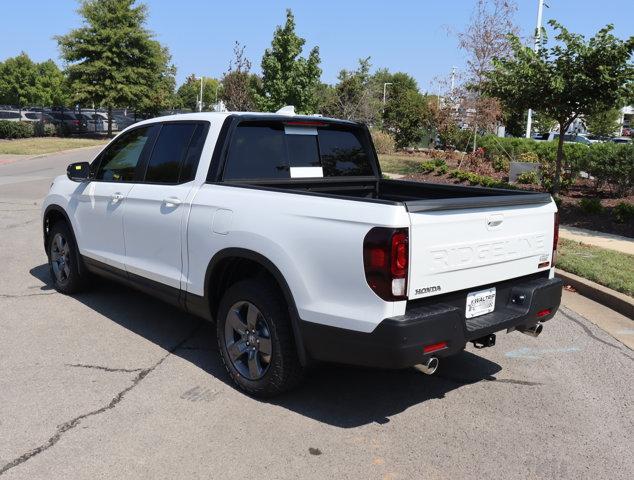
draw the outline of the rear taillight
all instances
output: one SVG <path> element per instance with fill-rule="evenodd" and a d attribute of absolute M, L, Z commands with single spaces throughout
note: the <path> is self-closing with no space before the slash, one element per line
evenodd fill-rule
<path fill-rule="evenodd" d="M 407 228 L 396 229 L 377 227 L 370 230 L 364 240 L 363 253 L 365 274 L 368 285 L 381 298 L 388 301 L 402 300 L 406 299 L 409 250 Z"/>
<path fill-rule="evenodd" d="M 75 120 L 71 123 L 75 126 L 79 126 L 80 124 L 81 123 L 77 120 Z"/>
<path fill-rule="evenodd" d="M 557 250 L 557 246 L 559 238 L 559 212 L 555 212 L 554 217 L 554 227 L 553 242 L 552 253 L 551 266 L 554 267 L 556 263 Z"/>

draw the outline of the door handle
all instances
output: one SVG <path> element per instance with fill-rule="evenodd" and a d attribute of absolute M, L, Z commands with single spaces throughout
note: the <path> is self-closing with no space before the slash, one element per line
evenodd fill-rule
<path fill-rule="evenodd" d="M 112 194 L 111 198 L 113 203 L 117 203 L 122 200 L 124 199 L 124 195 L 122 193 L 118 192 Z"/>
<path fill-rule="evenodd" d="M 163 200 L 163 203 L 168 207 L 175 207 L 181 204 L 182 202 L 179 198 L 175 197 L 168 197 Z"/>

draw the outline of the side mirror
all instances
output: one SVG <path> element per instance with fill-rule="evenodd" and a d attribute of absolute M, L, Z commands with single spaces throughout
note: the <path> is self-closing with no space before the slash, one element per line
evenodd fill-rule
<path fill-rule="evenodd" d="M 87 162 L 78 162 L 70 164 L 67 168 L 67 175 L 69 179 L 73 181 L 80 182 L 86 181 L 89 177 L 90 169 L 90 164 Z"/>

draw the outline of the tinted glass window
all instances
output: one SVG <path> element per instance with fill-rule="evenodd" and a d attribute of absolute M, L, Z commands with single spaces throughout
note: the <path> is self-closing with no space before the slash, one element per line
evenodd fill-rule
<path fill-rule="evenodd" d="M 100 166 L 96 176 L 97 180 L 113 181 L 118 182 L 133 181 L 136 167 L 148 138 L 150 127 L 136 129 L 127 133 L 116 141 L 105 150 L 101 157 Z"/>
<path fill-rule="evenodd" d="M 26 118 L 35 120 L 40 118 L 40 115 L 36 113 L 25 113 L 25 116 Z"/>
<path fill-rule="evenodd" d="M 317 139 L 317 135 L 306 135 L 286 134 L 286 140 L 288 153 L 289 163 L 291 167 L 321 167 Z"/>
<path fill-rule="evenodd" d="M 252 178 L 261 179 L 284 178 L 289 178 L 288 163 L 286 158 L 285 135 L 281 125 L 254 125 L 244 124 L 237 127 L 233 133 L 225 166 L 224 179 L 243 179 Z"/>
<path fill-rule="evenodd" d="M 180 183 L 188 182 L 194 179 L 206 137 L 207 127 L 205 124 L 197 124 L 194 132 L 191 138 L 185 159 L 181 165 L 179 180 Z"/>
<path fill-rule="evenodd" d="M 361 131 L 342 130 L 326 128 L 319 128 L 319 145 L 322 165 L 325 176 L 371 176 L 373 173 L 370 159 L 368 155 L 368 149 L 364 147 L 360 137 Z"/>
<path fill-rule="evenodd" d="M 173 124 L 166 124 L 162 126 L 148 163 L 145 178 L 145 182 L 158 183 L 177 183 L 179 179 L 180 166 L 186 155 L 190 140 L 196 128 L 196 124 L 192 123 L 175 123 Z"/>

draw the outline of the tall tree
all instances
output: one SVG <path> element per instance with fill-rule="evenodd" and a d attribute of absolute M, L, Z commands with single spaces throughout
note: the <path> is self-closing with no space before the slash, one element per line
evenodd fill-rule
<path fill-rule="evenodd" d="M 0 64 L 0 102 L 3 103 L 18 106 L 20 110 L 26 105 L 33 103 L 36 96 L 36 90 L 35 86 L 37 73 L 37 66 L 29 57 L 26 53 L 23 52 L 15 57 L 9 58 Z"/>
<path fill-rule="evenodd" d="M 298 36 L 295 32 L 295 20 L 290 8 L 286 13 L 286 21 L 283 27 L 278 26 L 274 34 L 271 47 L 265 51 L 261 62 L 262 76 L 262 83 L 256 98 L 258 105 L 262 111 L 274 111 L 286 105 L 294 105 L 299 113 L 314 113 L 318 104 L 316 93 L 321 75 L 319 51 L 318 47 L 314 47 L 306 58 L 300 56 L 306 40 Z"/>
<path fill-rule="evenodd" d="M 48 60 L 36 65 L 35 92 L 32 100 L 35 105 L 48 106 L 63 106 L 68 104 L 70 98 L 67 79 L 63 72 L 60 70 L 53 60 Z"/>
<path fill-rule="evenodd" d="M 143 4 L 136 5 L 134 0 L 82 0 L 78 12 L 84 18 L 83 26 L 57 38 L 62 56 L 68 64 L 67 70 L 75 101 L 105 106 L 108 111 L 108 135 L 112 136 L 112 108 L 118 106 L 143 106 L 161 86 L 161 82 L 173 67 L 169 65 L 169 56 L 166 49 L 159 44 L 145 27 L 147 16 L 147 7 Z"/>
<path fill-rule="evenodd" d="M 253 78 L 250 72 L 251 68 L 251 62 L 245 55 L 245 46 L 236 41 L 233 49 L 234 57 L 230 62 L 228 70 L 224 75 L 222 79 L 222 99 L 225 103 L 228 110 L 233 111 L 253 111 L 255 107 L 253 82 Z"/>
<path fill-rule="evenodd" d="M 187 77 L 185 81 L 178 89 L 176 94 L 178 101 L 180 107 L 189 109 L 193 111 L 198 111 L 198 103 L 200 100 L 200 91 L 201 83 L 200 79 L 193 74 Z M 203 77 L 203 91 L 202 106 L 203 110 L 208 109 L 221 97 L 221 86 L 219 80 L 209 77 Z"/>
<path fill-rule="evenodd" d="M 587 129 L 594 135 L 606 137 L 614 135 L 619 130 L 621 113 L 620 109 L 615 107 L 607 110 L 598 112 L 588 115 L 584 118 Z"/>
<path fill-rule="evenodd" d="M 429 106 L 429 99 L 419 92 L 416 80 L 408 74 L 399 72 L 393 74 L 381 69 L 377 74 L 375 80 L 381 84 L 381 90 L 386 83 L 390 83 L 382 115 L 383 128 L 394 136 L 397 147 L 403 147 L 412 146 L 421 140 L 426 127 L 428 128 L 431 122 L 431 112 Z"/>
<path fill-rule="evenodd" d="M 335 117 L 364 122 L 373 125 L 381 113 L 381 104 L 375 90 L 375 84 L 370 73 L 370 57 L 359 59 L 357 70 L 341 70 L 338 76 L 338 83 L 335 85 L 328 105 L 324 105 L 327 114 Z"/>
<path fill-rule="evenodd" d="M 554 46 L 547 48 L 545 34 L 537 51 L 523 45 L 516 36 L 511 36 L 513 57 L 495 60 L 493 70 L 485 74 L 486 79 L 481 86 L 484 92 L 499 99 L 507 107 L 526 109 L 531 108 L 556 119 L 559 124 L 559 137 L 554 177 L 551 190 L 554 195 L 559 192 L 564 154 L 563 149 L 564 135 L 574 120 L 580 116 L 587 116 L 615 107 L 626 94 L 630 93 L 634 79 L 634 66 L 630 63 L 634 45 L 634 36 L 624 41 L 612 35 L 612 24 L 605 27 L 587 41 L 582 35 L 572 33 L 552 19 L 549 24 L 556 32 Z"/>

